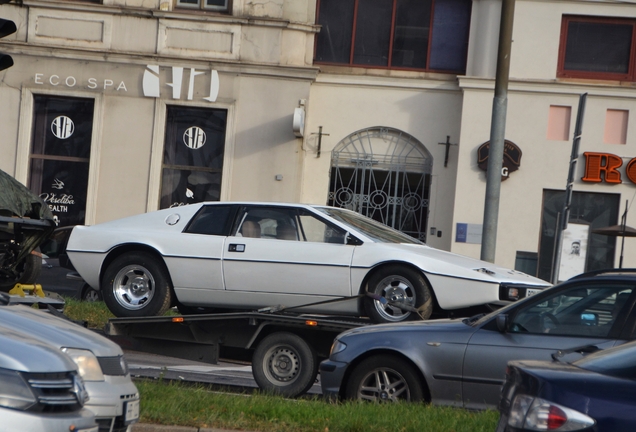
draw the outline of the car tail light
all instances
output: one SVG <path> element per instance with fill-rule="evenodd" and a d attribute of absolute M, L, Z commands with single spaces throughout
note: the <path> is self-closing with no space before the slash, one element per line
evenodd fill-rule
<path fill-rule="evenodd" d="M 594 420 L 588 416 L 579 412 L 551 402 L 546 400 L 525 395 L 517 395 L 514 399 L 510 411 L 508 423 L 511 427 L 534 431 L 575 431 L 591 427 L 595 424 Z"/>

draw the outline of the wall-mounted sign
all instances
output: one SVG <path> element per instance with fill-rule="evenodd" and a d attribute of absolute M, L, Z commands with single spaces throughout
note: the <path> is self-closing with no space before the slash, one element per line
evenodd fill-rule
<path fill-rule="evenodd" d="M 111 90 L 127 92 L 127 88 L 125 82 L 121 80 L 117 86 L 115 81 L 111 79 L 99 79 L 94 77 L 90 77 L 86 79 L 79 79 L 73 76 L 66 76 L 66 77 L 55 74 L 47 75 L 43 73 L 35 73 L 34 78 L 34 83 L 37 85 L 50 85 L 55 87 L 62 86 L 69 88 L 76 88 L 94 90 Z"/>
<path fill-rule="evenodd" d="M 522 152 L 518 146 L 509 140 L 504 140 L 504 153 L 502 169 L 502 181 L 506 180 L 509 176 L 510 173 L 515 171 L 519 168 L 522 155 Z M 487 141 L 478 148 L 478 167 L 487 172 L 490 141 Z"/>
<path fill-rule="evenodd" d="M 160 65 L 147 65 L 142 76 L 142 88 L 143 96 L 157 98 L 161 96 L 162 90 L 168 90 L 174 100 L 186 99 L 193 100 L 195 93 L 195 81 L 205 80 L 209 81 L 208 95 L 200 98 L 209 102 L 215 102 L 219 92 L 219 76 L 217 70 L 198 70 L 194 68 L 170 67 L 172 82 L 165 82 L 160 75 Z M 33 84 L 44 86 L 74 88 L 85 90 L 124 92 L 128 92 L 126 81 L 109 78 L 85 77 L 62 74 L 56 74 L 34 73 Z M 186 90 L 186 94 L 182 95 L 184 89 Z"/>
<path fill-rule="evenodd" d="M 483 224 L 456 223 L 456 237 L 455 241 L 458 243 L 464 243 L 481 244 L 482 238 Z"/>
<path fill-rule="evenodd" d="M 581 180 L 586 182 L 597 183 L 604 182 L 612 184 L 622 184 L 621 174 L 618 170 L 623 164 L 622 157 L 608 153 L 585 152 L 584 156 L 586 160 L 585 165 L 585 175 Z M 636 158 L 632 158 L 628 163 L 625 169 L 625 173 L 627 177 L 631 182 L 636 183 Z"/>
<path fill-rule="evenodd" d="M 219 92 L 219 78 L 217 70 L 206 71 L 189 68 L 188 88 L 186 99 L 193 100 L 194 96 L 195 77 L 209 74 L 209 96 L 201 98 L 209 102 L 215 102 Z M 160 73 L 160 67 L 157 65 L 147 65 L 143 75 L 143 94 L 147 97 L 160 97 L 161 84 Z M 181 98 L 183 83 L 184 67 L 172 67 L 172 83 L 164 83 L 172 89 L 172 99 L 177 100 Z"/>

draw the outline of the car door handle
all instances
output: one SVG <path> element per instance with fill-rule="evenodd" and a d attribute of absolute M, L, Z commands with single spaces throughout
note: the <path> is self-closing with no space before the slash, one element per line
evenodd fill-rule
<path fill-rule="evenodd" d="M 245 250 L 245 245 L 243 244 L 230 244 L 228 250 L 230 252 L 244 252 Z"/>

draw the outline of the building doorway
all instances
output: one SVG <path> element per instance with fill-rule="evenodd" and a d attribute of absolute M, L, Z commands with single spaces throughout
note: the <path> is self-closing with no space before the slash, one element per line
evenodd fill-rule
<path fill-rule="evenodd" d="M 422 241 L 426 241 L 426 231 L 433 158 L 424 145 L 412 136 L 399 130 L 386 127 L 374 127 L 355 132 L 341 141 L 332 152 L 330 190 L 328 198 L 328 205 L 350 209 L 403 232 Z"/>

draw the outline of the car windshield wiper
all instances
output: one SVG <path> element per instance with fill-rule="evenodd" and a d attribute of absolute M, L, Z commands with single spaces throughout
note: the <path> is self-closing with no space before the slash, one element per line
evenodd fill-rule
<path fill-rule="evenodd" d="M 485 313 L 481 313 L 471 316 L 470 318 L 466 318 L 462 321 L 463 323 L 471 326 L 477 321 L 486 315 Z"/>
<path fill-rule="evenodd" d="M 596 352 L 600 350 L 599 346 L 593 345 L 586 345 L 582 346 L 576 347 L 570 349 L 564 350 L 559 350 L 555 352 L 551 355 L 552 359 L 559 362 L 563 362 L 562 357 L 568 354 L 573 353 L 587 354 Z M 568 363 L 570 362 L 565 362 Z"/>

